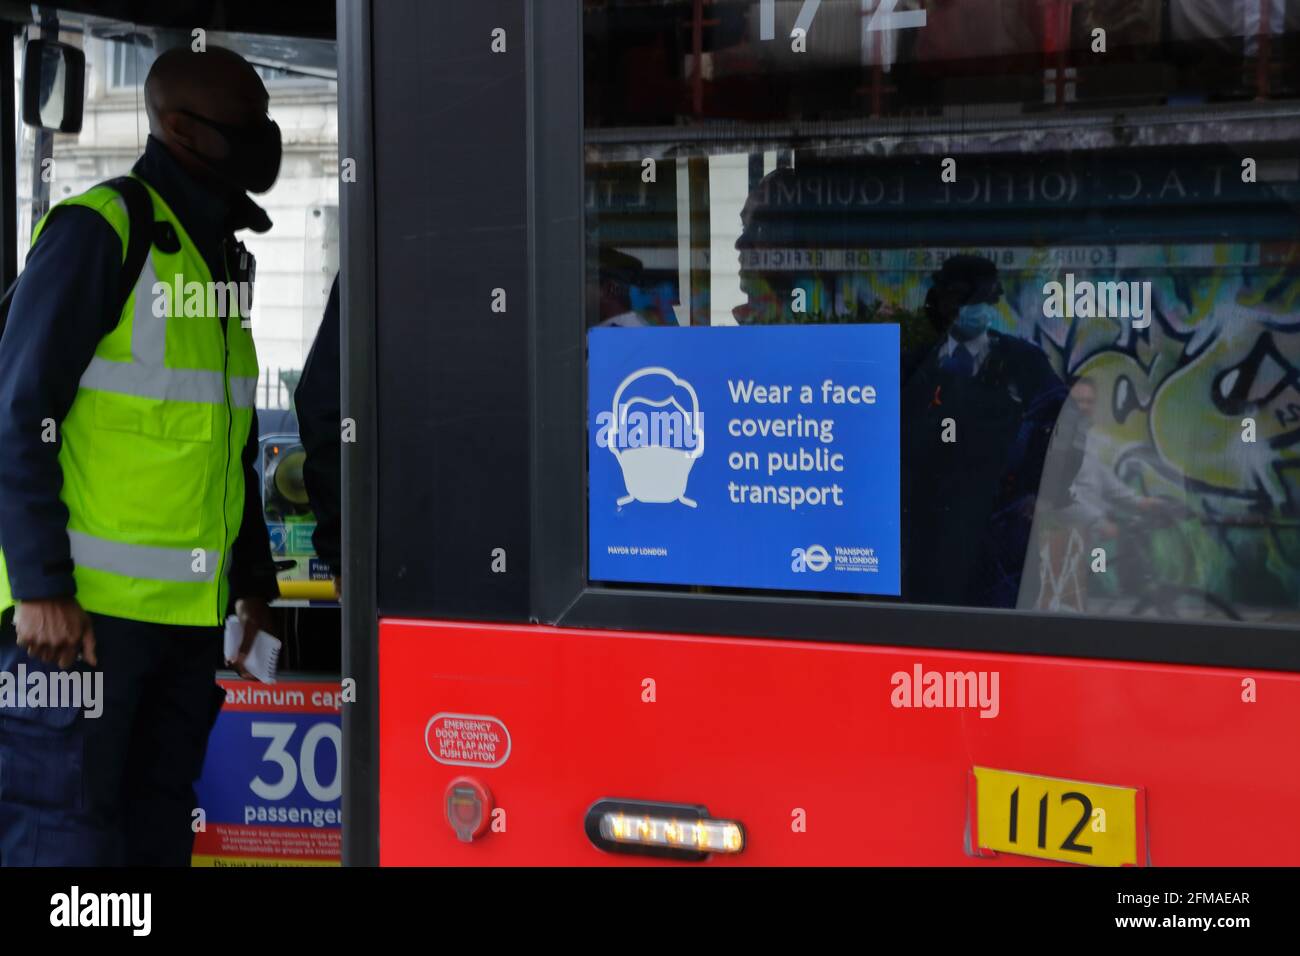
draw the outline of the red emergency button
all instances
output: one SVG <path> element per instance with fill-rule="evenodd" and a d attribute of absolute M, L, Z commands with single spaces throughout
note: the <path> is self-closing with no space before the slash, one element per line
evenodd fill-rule
<path fill-rule="evenodd" d="M 446 819 L 461 842 L 469 842 L 486 832 L 492 810 L 492 800 L 490 792 L 484 785 L 469 777 L 459 777 L 452 780 L 448 786 L 445 796 Z"/>

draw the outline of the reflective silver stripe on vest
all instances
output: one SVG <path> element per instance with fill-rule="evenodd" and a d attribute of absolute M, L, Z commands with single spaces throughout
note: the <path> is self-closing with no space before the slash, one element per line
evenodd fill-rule
<path fill-rule="evenodd" d="M 134 363 L 114 362 L 97 356 L 92 359 L 80 381 L 80 387 L 141 397 L 175 401 L 221 404 L 226 400 L 222 373 L 202 370 L 171 369 L 159 366 L 151 367 Z"/>
<path fill-rule="evenodd" d="M 132 362 L 117 362 L 94 356 L 78 384 L 83 388 L 153 399 L 223 405 L 226 401 L 225 375 L 222 371 L 169 368 L 165 366 L 166 318 L 153 315 L 153 287 L 158 282 L 151 256 L 146 258 L 145 265 L 135 288 L 132 324 Z M 242 408 L 253 408 L 257 378 L 231 377 L 232 406 Z"/>
<path fill-rule="evenodd" d="M 135 288 L 131 347 L 133 362 L 141 366 L 163 368 L 165 360 L 166 328 L 167 317 L 154 316 L 154 286 L 158 282 L 151 252 L 145 258 L 145 263 Z M 170 311 L 174 312 L 183 308 L 183 304 L 171 302 Z M 169 286 L 168 299 L 174 286 Z"/>
<path fill-rule="evenodd" d="M 258 381 L 257 377 L 231 376 L 230 383 L 232 405 L 237 408 L 253 408 L 255 404 L 256 387 Z"/>
<path fill-rule="evenodd" d="M 71 549 L 71 557 L 76 565 L 140 579 L 193 583 L 213 581 L 221 562 L 219 552 L 208 550 L 203 552 L 202 572 L 193 569 L 199 557 L 190 549 L 175 549 L 129 544 L 101 538 L 69 529 L 68 533 Z"/>

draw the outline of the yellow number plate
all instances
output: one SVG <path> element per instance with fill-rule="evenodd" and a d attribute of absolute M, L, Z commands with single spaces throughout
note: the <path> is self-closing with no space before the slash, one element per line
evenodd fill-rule
<path fill-rule="evenodd" d="M 994 851 L 1096 866 L 1136 865 L 1139 845 L 1138 790 L 979 767 L 975 767 L 977 847 Z"/>

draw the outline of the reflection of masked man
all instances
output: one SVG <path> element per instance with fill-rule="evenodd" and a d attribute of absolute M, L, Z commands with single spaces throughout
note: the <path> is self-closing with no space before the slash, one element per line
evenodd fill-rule
<path fill-rule="evenodd" d="M 925 304 L 927 317 L 943 340 L 936 346 L 903 356 L 904 597 L 917 602 L 993 606 L 1015 606 L 1037 491 L 1051 431 L 1067 392 L 1040 349 L 1030 343 L 990 329 L 1002 291 L 995 264 L 981 256 L 951 256 L 934 276 Z"/>
<path fill-rule="evenodd" d="M 741 212 L 742 232 L 734 245 L 738 253 L 740 290 L 746 295 L 746 302 L 731 310 L 736 322 L 741 325 L 797 324 L 809 321 L 807 315 L 793 313 L 791 294 L 801 278 L 807 283 L 809 277 L 794 271 L 776 268 L 773 262 L 781 253 L 800 248 L 809 243 L 809 237 L 800 235 L 796 203 L 792 209 L 790 197 L 800 195 L 798 178 L 793 168 L 781 167 L 767 174 L 749 194 Z"/>

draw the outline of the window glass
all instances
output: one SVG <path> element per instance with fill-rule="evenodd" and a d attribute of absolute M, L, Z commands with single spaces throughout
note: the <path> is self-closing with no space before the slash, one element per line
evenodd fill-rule
<path fill-rule="evenodd" d="M 271 67 L 257 67 L 270 93 L 270 115 L 281 127 L 285 152 L 278 181 L 268 193 L 253 198 L 270 214 L 274 228 L 263 236 L 246 231 L 239 236 L 258 261 L 253 330 L 262 369 L 257 391 L 258 408 L 289 411 L 292 393 L 315 335 L 338 264 L 337 87 L 333 80 L 301 76 Z M 31 230 L 50 205 L 76 195 L 98 183 L 127 173 L 145 147 L 149 129 L 140 88 L 157 54 L 148 37 L 123 26 L 114 32 L 133 35 L 133 42 L 84 36 L 80 30 L 64 30 L 59 39 L 85 48 L 87 59 L 87 95 L 82 132 L 45 134 L 19 123 L 18 176 L 19 213 L 19 268 L 24 261 Z M 17 70 L 21 70 L 23 37 L 16 39 Z M 44 138 L 49 140 L 48 155 L 36 156 Z M 222 39 L 214 33 L 209 42 L 220 44 Z"/>
<path fill-rule="evenodd" d="M 142 85 L 154 58 L 154 54 L 151 48 L 124 42 L 112 42 L 107 44 L 110 57 L 108 67 L 108 87 L 113 90 L 131 90 Z"/>
<path fill-rule="evenodd" d="M 238 237 L 257 260 L 251 325 L 260 367 L 255 397 L 261 448 L 258 463 L 265 514 L 282 580 L 306 580 L 322 575 L 310 538 L 315 525 L 302 480 L 303 451 L 291 400 L 316 333 L 339 263 L 338 200 L 337 89 L 333 80 L 258 66 L 269 92 L 269 114 L 281 127 L 283 151 L 279 177 L 270 191 L 252 198 L 266 210 L 274 225 L 265 235 L 243 230 Z M 83 126 L 79 134 L 45 133 L 19 124 L 18 172 L 20 269 L 33 226 L 51 206 L 106 180 L 128 173 L 146 146 L 150 127 L 143 100 L 143 82 L 157 55 L 156 38 L 128 24 L 95 20 L 87 32 L 65 17 L 61 39 L 84 47 L 87 59 L 87 87 Z M 329 62 L 317 42 L 262 37 L 256 41 L 293 55 L 299 43 L 313 43 L 312 60 Z M 207 42 L 247 53 L 244 38 L 210 32 Z M 21 69 L 21 37 L 16 48 Z"/>
<path fill-rule="evenodd" d="M 611 1 L 585 3 L 587 311 L 593 414 L 609 397 L 595 394 L 614 329 L 665 328 L 679 356 L 697 347 L 699 327 L 796 327 L 807 331 L 794 345 L 853 341 L 817 335 L 817 327 L 892 327 L 897 345 L 887 356 L 877 335 L 868 355 L 828 356 L 828 361 L 891 362 L 897 370 L 898 441 L 854 450 L 899 473 L 897 599 L 912 603 L 1105 615 L 1284 623 L 1300 619 L 1300 281 L 1295 206 L 1300 197 L 1300 114 L 1293 106 L 1300 7 L 1271 0 L 935 0 Z M 725 500 L 703 498 L 646 505 L 629 486 L 631 503 L 598 515 L 596 442 L 591 445 L 593 528 L 630 521 L 627 509 L 659 508 L 665 525 L 693 521 Z M 783 556 L 806 572 L 800 590 L 837 590 L 889 601 L 890 590 L 825 586 L 841 558 L 833 552 Z M 719 585 L 723 577 L 601 576 L 607 559 L 591 554 L 593 581 Z M 747 567 L 754 557 L 715 534 L 693 542 L 713 563 Z M 819 505 L 772 503 L 795 520 L 817 528 Z M 818 441 L 787 434 L 772 448 L 795 455 Z M 712 424 L 704 411 L 704 456 L 731 416 Z M 864 477 L 846 476 L 846 498 Z M 768 521 L 760 506 L 743 521 Z"/>

